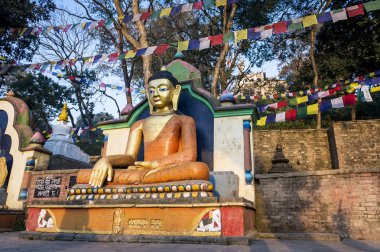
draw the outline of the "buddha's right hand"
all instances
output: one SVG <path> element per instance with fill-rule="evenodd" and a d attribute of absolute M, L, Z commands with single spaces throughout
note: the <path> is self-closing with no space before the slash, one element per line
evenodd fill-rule
<path fill-rule="evenodd" d="M 101 159 L 97 161 L 93 168 L 89 182 L 90 185 L 94 187 L 98 187 L 102 186 L 107 177 L 107 181 L 111 181 L 113 177 L 113 169 L 111 164 L 107 157 L 102 157 Z"/>

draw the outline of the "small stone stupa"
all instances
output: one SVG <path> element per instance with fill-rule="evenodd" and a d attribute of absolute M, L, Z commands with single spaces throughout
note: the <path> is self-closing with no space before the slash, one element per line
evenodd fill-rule
<path fill-rule="evenodd" d="M 267 172 L 270 173 L 279 173 L 294 172 L 294 170 L 290 164 L 289 163 L 289 159 L 285 158 L 285 157 L 282 151 L 282 146 L 279 144 L 277 144 L 276 149 L 275 155 L 272 161 L 272 169 Z"/>
<path fill-rule="evenodd" d="M 44 148 L 49 150 L 55 155 L 60 155 L 64 157 L 70 158 L 85 163 L 89 163 L 89 156 L 81 150 L 78 146 L 74 145 L 71 136 L 70 131 L 71 133 L 71 128 L 68 124 L 67 106 L 65 103 L 61 113 L 59 116 L 57 124 L 53 126 L 53 132 L 51 138 L 46 141 Z"/>

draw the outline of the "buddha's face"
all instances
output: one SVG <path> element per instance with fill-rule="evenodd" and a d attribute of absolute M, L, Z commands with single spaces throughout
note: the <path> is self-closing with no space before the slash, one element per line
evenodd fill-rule
<path fill-rule="evenodd" d="M 153 107 L 159 109 L 171 109 L 172 107 L 172 102 L 174 91 L 175 90 L 171 82 L 167 79 L 157 79 L 149 82 L 148 85 L 149 100 Z"/>

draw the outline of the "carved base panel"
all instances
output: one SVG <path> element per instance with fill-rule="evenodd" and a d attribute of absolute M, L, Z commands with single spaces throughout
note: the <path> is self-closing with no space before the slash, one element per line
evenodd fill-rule
<path fill-rule="evenodd" d="M 27 227 L 27 231 L 47 232 L 56 233 L 70 233 L 130 235 L 140 235 L 199 236 L 245 236 L 252 234 L 254 225 L 254 208 L 242 202 L 228 202 L 223 203 L 155 204 L 127 204 L 87 205 L 50 205 L 30 206 L 28 214 Z"/>

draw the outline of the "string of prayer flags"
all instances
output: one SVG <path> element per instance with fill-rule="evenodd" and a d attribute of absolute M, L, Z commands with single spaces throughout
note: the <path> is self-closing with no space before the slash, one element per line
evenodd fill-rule
<path fill-rule="evenodd" d="M 326 12 L 319 15 L 310 15 L 300 18 L 261 26 L 212 36 L 173 43 L 173 47 L 177 46 L 177 51 L 194 50 L 200 50 L 219 45 L 223 43 L 236 43 L 242 40 L 251 39 L 251 40 L 264 39 L 276 34 L 282 33 L 308 27 L 320 23 L 331 21 L 336 22 L 340 20 L 344 20 L 348 17 L 352 17 L 363 14 L 364 9 L 368 12 L 380 9 L 380 0 L 376 0 L 359 5 L 360 4 L 337 10 Z M 97 55 L 84 58 L 86 66 L 91 66 L 96 63 L 108 62 L 112 63 L 120 59 L 155 54 L 160 54 L 164 53 L 170 45 L 161 45 L 151 47 L 132 50 L 118 54 L 114 53 L 109 54 L 107 59 Z M 43 32 L 48 32 L 53 29 L 57 32 L 70 30 L 76 27 L 80 27 L 85 30 L 88 29 L 94 29 L 112 23 L 107 20 L 98 20 L 100 21 L 85 22 L 78 24 L 45 27 L 23 28 L 12 28 L 11 30 L 16 34 L 28 34 L 37 35 Z M 159 11 L 155 11 L 150 15 L 139 14 L 140 21 L 143 16 L 146 18 L 150 16 L 151 19 L 158 12 L 158 18 L 161 14 L 164 16 L 174 14 L 178 12 L 178 8 L 174 7 L 170 7 Z M 57 70 L 64 68 L 68 64 L 72 62 L 72 59 L 68 59 L 54 66 Z M 194 9 L 195 4 L 189 4 L 181 5 L 181 11 Z M 45 64 L 51 64 L 51 62 L 46 62 L 42 63 L 38 63 L 38 67 L 32 69 L 35 70 L 41 69 L 46 72 Z M 239 1 L 221 1 L 220 4 L 233 4 Z M 137 18 L 131 16 L 125 16 L 121 20 L 132 20 Z M 10 66 L 3 66 L 0 70 L 0 72 L 5 72 Z M 27 68 L 31 65 L 17 65 L 17 67 L 22 67 Z M 204 7 L 210 2 L 205 0 L 202 5 Z M 200 1 L 196 6 L 200 8 Z M 262 97 L 263 100 L 268 97 Z M 97 61 L 94 60 L 97 56 Z"/>
<path fill-rule="evenodd" d="M 145 21 L 149 19 L 168 17 L 170 17 L 186 12 L 190 12 L 196 10 L 208 9 L 214 6 L 218 7 L 235 4 L 239 2 L 238 0 L 216 0 L 216 2 L 213 0 L 209 0 L 207 1 L 201 1 L 193 3 L 188 3 L 181 5 L 162 9 L 151 12 L 150 11 L 136 14 L 134 15 L 125 15 L 119 18 L 120 22 L 129 23 L 127 22 Z M 104 26 L 108 27 L 113 23 L 112 19 L 105 20 L 105 19 L 92 21 L 73 24 L 66 24 L 57 26 L 39 27 L 11 28 L 12 33 L 19 36 L 28 36 L 30 35 L 37 36 L 41 34 L 46 34 L 53 30 L 56 32 L 61 32 L 59 31 L 67 32 L 75 29 L 79 26 L 83 31 L 92 30 L 98 28 L 104 27 Z M 0 28 L 0 33 L 6 29 L 4 28 Z"/>
<path fill-rule="evenodd" d="M 341 108 L 349 106 L 354 106 L 356 103 L 356 98 L 355 94 L 350 94 L 345 96 L 336 98 L 330 100 L 322 101 L 320 104 L 318 103 L 297 108 L 298 109 L 293 109 L 282 112 L 261 117 L 256 122 L 256 126 L 263 126 L 268 125 L 272 123 L 275 123 L 289 121 L 306 118 L 309 115 L 314 115 L 318 114 L 318 111 L 324 112 L 332 108 Z"/>

